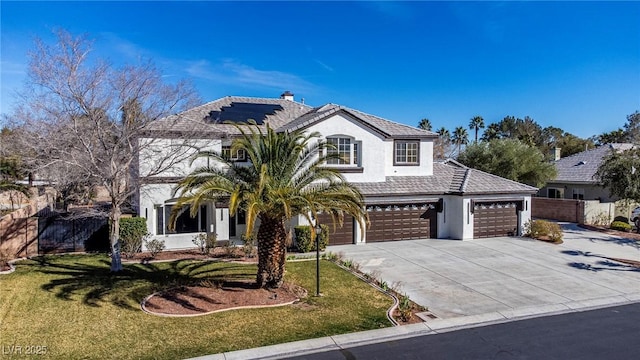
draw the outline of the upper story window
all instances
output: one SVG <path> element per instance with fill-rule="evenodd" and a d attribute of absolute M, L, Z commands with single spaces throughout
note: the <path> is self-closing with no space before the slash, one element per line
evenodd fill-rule
<path fill-rule="evenodd" d="M 563 189 L 555 188 L 548 188 L 547 195 L 548 198 L 564 198 Z"/>
<path fill-rule="evenodd" d="M 231 146 L 223 146 L 222 149 L 222 156 L 230 160 L 231 161 L 235 161 L 242 162 L 246 161 L 246 153 L 244 149 L 240 149 L 233 151 L 232 152 Z"/>
<path fill-rule="evenodd" d="M 327 137 L 327 143 L 333 145 L 327 148 L 327 154 L 337 154 L 337 157 L 327 159 L 327 164 L 334 165 L 354 165 L 359 166 L 360 164 L 361 149 L 360 142 L 355 141 L 351 138 L 347 137 Z"/>
<path fill-rule="evenodd" d="M 417 140 L 397 140 L 394 144 L 394 165 L 419 165 L 419 148 L 420 142 Z"/>

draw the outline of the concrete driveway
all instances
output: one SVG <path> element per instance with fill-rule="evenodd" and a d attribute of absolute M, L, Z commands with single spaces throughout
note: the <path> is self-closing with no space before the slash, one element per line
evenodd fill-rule
<path fill-rule="evenodd" d="M 380 278 L 390 283 L 401 282 L 402 288 L 415 302 L 428 307 L 432 313 L 443 319 L 464 316 L 492 313 L 505 314 L 530 310 L 534 313 L 540 309 L 555 310 L 572 309 L 633 301 L 640 301 L 640 269 L 613 261 L 607 258 L 622 258 L 640 261 L 640 243 L 582 229 L 574 225 L 564 224 L 564 244 L 555 245 L 525 238 L 494 238 L 465 241 L 434 239 L 337 246 L 331 246 L 326 250 L 343 254 L 345 258 L 358 262 L 365 273 L 378 272 Z"/>

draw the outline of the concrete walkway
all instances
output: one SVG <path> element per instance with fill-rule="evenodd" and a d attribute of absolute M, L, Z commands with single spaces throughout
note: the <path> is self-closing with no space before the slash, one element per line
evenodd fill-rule
<path fill-rule="evenodd" d="M 494 238 L 463 241 L 435 239 L 378 243 L 355 246 L 331 246 L 328 251 L 343 253 L 344 257 L 360 263 L 362 271 L 379 273 L 381 278 L 389 283 L 401 282 L 403 291 L 414 301 L 429 308 L 431 312 L 441 318 L 449 318 L 498 312 L 506 312 L 535 307 L 582 303 L 586 305 L 600 303 L 602 299 L 616 297 L 631 300 L 640 300 L 640 269 L 612 261 L 606 258 L 622 258 L 640 261 L 640 243 L 582 229 L 574 225 L 564 224 L 564 244 L 556 245 L 526 238 Z"/>
<path fill-rule="evenodd" d="M 331 350 L 336 350 L 378 342 L 429 334 L 435 334 L 470 327 L 563 313 L 588 310 L 640 301 L 640 269 L 608 259 L 621 258 L 640 261 L 640 243 L 586 230 L 571 224 L 563 224 L 564 244 L 555 245 L 525 238 L 496 238 L 465 241 L 431 239 L 328 247 L 328 251 L 338 253 L 361 264 L 361 271 L 378 273 L 378 277 L 390 283 L 401 281 L 403 291 L 419 304 L 426 306 L 439 317 L 420 324 L 374 330 L 205 356 L 197 359 L 273 359 Z"/>

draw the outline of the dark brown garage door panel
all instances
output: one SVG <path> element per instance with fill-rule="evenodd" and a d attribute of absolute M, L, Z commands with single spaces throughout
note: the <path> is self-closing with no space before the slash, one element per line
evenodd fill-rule
<path fill-rule="evenodd" d="M 480 238 L 504 236 L 513 235 L 518 226 L 517 204 L 514 202 L 488 202 L 486 203 L 476 203 L 474 207 L 474 238 Z"/>
<path fill-rule="evenodd" d="M 344 218 L 343 225 L 341 228 L 337 223 L 334 228 L 332 217 L 328 214 L 319 214 L 317 218 L 320 224 L 326 224 L 329 228 L 329 245 L 336 245 L 353 244 L 354 220 L 352 216 L 345 215 Z"/>
<path fill-rule="evenodd" d="M 425 204 L 413 204 L 409 205 L 375 205 L 367 207 L 370 222 L 370 226 L 367 230 L 366 241 L 371 242 L 389 241 L 419 239 L 436 237 L 436 212 L 433 206 Z"/>

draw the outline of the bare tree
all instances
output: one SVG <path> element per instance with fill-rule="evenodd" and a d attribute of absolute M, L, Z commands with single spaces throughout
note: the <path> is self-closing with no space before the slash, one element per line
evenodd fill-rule
<path fill-rule="evenodd" d="M 452 157 L 455 150 L 452 146 L 452 143 L 450 131 L 444 127 L 442 127 L 435 132 L 439 135 L 434 141 L 434 158 L 441 160 L 446 159 Z"/>
<path fill-rule="evenodd" d="M 110 198 L 110 208 L 104 215 L 109 217 L 110 241 L 112 254 L 111 271 L 122 270 L 119 245 L 119 223 L 122 208 L 137 193 L 137 177 L 158 175 L 182 161 L 192 153 L 189 137 L 183 133 L 180 137 L 156 132 L 149 137 L 149 127 L 157 120 L 170 118 L 177 121 L 181 116 L 171 116 L 193 106 L 198 100 L 192 86 L 188 82 L 165 83 L 159 70 L 150 62 L 134 65 L 116 66 L 103 59 L 90 58 L 93 43 L 84 36 L 75 37 L 63 30 L 58 30 L 56 44 L 51 46 L 38 39 L 29 55 L 28 79 L 17 106 L 11 117 L 16 123 L 23 147 L 23 157 L 37 173 L 52 180 L 59 187 L 76 186 L 81 188 L 99 186 L 106 188 Z M 141 154 L 154 154 L 138 160 Z M 169 146 L 166 138 L 171 138 Z"/>

